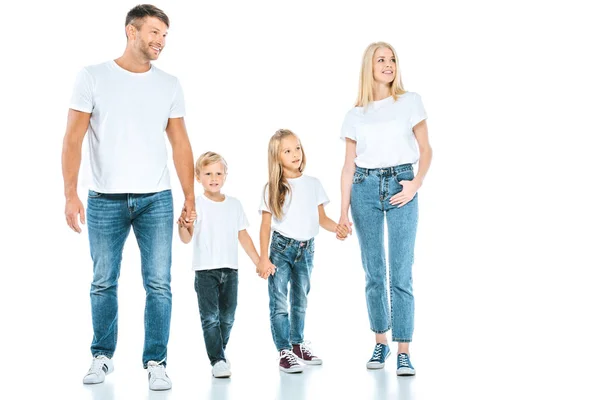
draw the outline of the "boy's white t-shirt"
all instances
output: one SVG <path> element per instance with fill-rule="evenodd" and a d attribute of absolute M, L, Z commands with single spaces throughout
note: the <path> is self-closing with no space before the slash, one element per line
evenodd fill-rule
<path fill-rule="evenodd" d="M 415 164 L 419 158 L 418 144 L 412 129 L 416 125 L 427 117 L 420 95 L 413 92 L 407 92 L 394 101 L 392 96 L 371 103 L 366 107 L 355 107 L 347 113 L 342 126 L 341 139 L 349 138 L 356 141 L 356 153 L 355 164 L 360 167 L 369 169 L 374 168 L 384 168 L 404 164 Z"/>
<path fill-rule="evenodd" d="M 308 240 L 316 236 L 319 230 L 319 221 L 318 206 L 328 204 L 329 200 L 322 185 L 318 179 L 307 175 L 303 175 L 297 178 L 287 179 L 292 191 L 286 197 L 283 208 L 283 216 L 281 220 L 276 219 L 273 214 L 271 228 L 286 237 L 301 241 Z M 271 212 L 268 205 L 268 192 L 265 188 L 261 201 L 259 213 L 263 211 Z"/>
<path fill-rule="evenodd" d="M 216 202 L 207 198 L 204 193 L 196 198 L 196 206 L 197 218 L 192 239 L 193 247 L 193 270 L 207 270 L 221 268 L 238 269 L 238 233 L 248 227 L 248 221 L 239 200 L 230 196 L 225 196 L 225 200 L 221 202 Z"/>
<path fill-rule="evenodd" d="M 153 193 L 171 188 L 168 166 L 168 157 L 165 139 L 165 131 L 169 118 L 179 118 L 185 115 L 183 92 L 177 78 L 153 66 L 145 73 L 134 73 L 121 68 L 114 60 L 100 64 L 84 68 L 78 73 L 69 108 L 91 114 L 87 137 L 88 141 L 91 173 L 90 189 L 102 193 Z"/>

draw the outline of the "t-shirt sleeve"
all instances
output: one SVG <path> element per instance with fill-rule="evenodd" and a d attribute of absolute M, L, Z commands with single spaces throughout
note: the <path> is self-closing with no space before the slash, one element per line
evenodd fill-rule
<path fill-rule="evenodd" d="M 268 192 L 266 187 L 265 186 L 261 192 L 261 200 L 259 208 L 259 214 L 262 214 L 263 211 L 270 212 L 271 212 L 269 207 L 268 204 Z"/>
<path fill-rule="evenodd" d="M 246 215 L 241 204 L 241 202 L 238 202 L 238 231 L 244 230 L 245 229 L 249 227 L 249 223 L 247 219 Z"/>
<path fill-rule="evenodd" d="M 315 179 L 316 190 L 317 196 L 317 206 L 322 205 L 326 206 L 329 202 L 329 199 L 321 183 L 318 179 Z"/>
<path fill-rule="evenodd" d="M 349 111 L 346 115 L 342 124 L 340 139 L 344 140 L 347 138 L 351 139 L 355 141 L 358 139 L 356 139 L 355 118 Z"/>
<path fill-rule="evenodd" d="M 185 116 L 185 105 L 183 91 L 178 79 L 176 82 L 175 92 L 171 106 L 169 118 L 180 118 Z"/>
<path fill-rule="evenodd" d="M 77 75 L 74 86 L 69 107 L 74 110 L 88 113 L 92 113 L 94 107 L 93 92 L 94 83 L 93 78 L 87 69 L 83 68 Z"/>
<path fill-rule="evenodd" d="M 410 119 L 412 128 L 419 123 L 427 118 L 427 115 L 420 95 L 416 93 L 414 95 L 413 104 Z"/>

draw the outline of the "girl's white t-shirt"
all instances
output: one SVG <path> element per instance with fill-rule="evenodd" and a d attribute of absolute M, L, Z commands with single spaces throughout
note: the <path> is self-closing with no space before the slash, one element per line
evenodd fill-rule
<path fill-rule="evenodd" d="M 412 129 L 417 124 L 428 117 L 419 94 L 412 92 L 406 92 L 395 101 L 392 96 L 371 103 L 366 107 L 355 107 L 347 113 L 342 126 L 341 135 L 342 139 L 348 138 L 356 141 L 356 152 L 355 165 L 364 168 L 384 168 L 404 164 L 415 164 L 419 158 L 418 144 Z"/>
<path fill-rule="evenodd" d="M 89 184 L 89 188 L 100 193 L 152 193 L 171 189 L 168 165 L 168 156 L 165 130 L 170 118 L 179 118 L 185 115 L 183 92 L 177 78 L 164 72 L 152 65 L 149 71 L 142 73 L 134 73 L 121 68 L 114 60 L 100 64 L 86 67 L 80 71 L 77 77 L 70 104 L 71 109 L 91 114 L 87 137 L 89 148 L 89 165 L 91 172 L 91 180 L 84 178 Z"/>
<path fill-rule="evenodd" d="M 221 268 L 238 269 L 238 233 L 249 226 L 248 221 L 239 200 L 230 196 L 225 196 L 225 200 L 221 202 L 216 202 L 207 198 L 204 194 L 196 197 L 196 206 L 197 218 L 192 239 L 193 247 L 193 270 L 207 270 Z"/>
<path fill-rule="evenodd" d="M 287 179 L 292 191 L 286 197 L 283 208 L 283 217 L 279 221 L 273 214 L 271 228 L 286 237 L 301 241 L 305 241 L 317 236 L 319 229 L 319 221 L 318 206 L 328 204 L 329 200 L 322 185 L 317 178 L 304 175 L 297 178 Z M 271 212 L 268 203 L 268 192 L 265 188 L 261 201 L 259 213 L 264 211 Z"/>

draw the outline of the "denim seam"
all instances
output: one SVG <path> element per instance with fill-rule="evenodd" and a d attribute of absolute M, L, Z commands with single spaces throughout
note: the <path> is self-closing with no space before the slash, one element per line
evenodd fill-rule
<path fill-rule="evenodd" d="M 406 339 L 394 338 L 393 336 L 392 341 L 395 342 L 408 343 L 412 342 L 412 339 Z"/>
<path fill-rule="evenodd" d="M 382 334 L 387 332 L 391 329 L 388 327 L 387 329 L 383 331 L 379 331 L 372 328 L 371 327 L 372 332 L 376 333 L 377 334 Z"/>

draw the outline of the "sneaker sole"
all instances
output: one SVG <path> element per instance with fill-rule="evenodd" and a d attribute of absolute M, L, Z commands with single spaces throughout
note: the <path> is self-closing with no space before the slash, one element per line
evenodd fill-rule
<path fill-rule="evenodd" d="M 231 372 L 228 373 L 214 374 L 213 373 L 213 377 L 216 378 L 229 378 L 231 376 Z"/>
<path fill-rule="evenodd" d="M 295 367 L 286 369 L 286 368 L 279 366 L 280 371 L 287 373 L 301 373 L 303 372 L 303 368 L 301 367 Z"/>
<path fill-rule="evenodd" d="M 406 368 L 399 368 L 401 369 L 397 369 L 396 374 L 398 376 L 413 376 L 415 375 L 415 371 L 414 369 Z"/>
<path fill-rule="evenodd" d="M 366 367 L 367 365 L 367 369 L 380 369 L 384 368 L 385 364 L 385 360 L 390 356 L 391 352 L 388 352 L 388 353 L 385 358 L 383 363 L 375 362 L 367 362 Z"/>
<path fill-rule="evenodd" d="M 322 360 L 307 360 L 301 359 L 299 358 L 300 361 L 308 365 L 322 365 Z"/>

